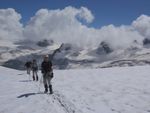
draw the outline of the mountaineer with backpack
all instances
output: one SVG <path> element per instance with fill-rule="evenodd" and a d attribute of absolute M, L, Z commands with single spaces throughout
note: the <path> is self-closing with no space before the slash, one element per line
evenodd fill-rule
<path fill-rule="evenodd" d="M 32 62 L 31 61 L 27 61 L 24 66 L 26 67 L 27 73 L 28 74 L 30 75 L 31 68 L 32 66 Z"/>
<path fill-rule="evenodd" d="M 44 59 L 41 65 L 41 71 L 43 75 L 43 82 L 45 90 L 44 93 L 47 93 L 48 92 L 48 88 L 51 95 L 52 94 L 53 94 L 52 86 L 51 81 L 53 77 L 52 63 L 49 59 L 49 57 L 50 56 L 46 55 L 45 54 Z"/>
<path fill-rule="evenodd" d="M 36 81 L 34 80 L 38 81 L 38 76 L 37 71 L 38 73 L 38 67 L 37 63 L 35 59 L 33 59 L 32 66 L 33 77 L 33 81 Z"/>

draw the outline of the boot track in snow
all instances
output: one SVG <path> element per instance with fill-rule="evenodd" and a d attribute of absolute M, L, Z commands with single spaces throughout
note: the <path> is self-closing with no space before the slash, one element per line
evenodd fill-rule
<path fill-rule="evenodd" d="M 73 103 L 72 103 L 68 100 L 67 99 L 64 95 L 61 94 L 57 91 L 55 91 L 54 94 L 52 94 L 53 101 L 57 103 L 57 105 L 58 103 L 60 107 L 61 106 L 64 110 L 66 113 L 82 113 L 81 110 L 78 110 Z"/>
<path fill-rule="evenodd" d="M 78 110 L 73 103 L 72 103 L 62 94 L 55 90 L 53 93 L 54 94 L 44 93 L 42 94 L 48 94 L 46 95 L 53 97 L 51 98 L 53 103 L 55 104 L 56 102 L 56 106 L 57 105 L 63 109 L 64 112 L 65 110 L 65 113 L 82 113 L 81 110 Z M 36 85 L 36 87 L 40 87 L 38 86 Z"/>

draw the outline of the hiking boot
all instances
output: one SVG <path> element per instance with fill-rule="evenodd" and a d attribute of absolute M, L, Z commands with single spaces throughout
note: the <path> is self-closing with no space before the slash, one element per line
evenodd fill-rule
<path fill-rule="evenodd" d="M 33 75 L 33 81 L 35 81 L 35 77 Z"/>
<path fill-rule="evenodd" d="M 50 94 L 53 94 L 52 85 L 49 85 L 49 88 Z"/>
<path fill-rule="evenodd" d="M 38 76 L 36 76 L 36 81 L 38 81 Z"/>
<path fill-rule="evenodd" d="M 44 93 L 47 93 L 48 91 L 48 87 L 45 83 L 44 87 L 45 89 Z"/>

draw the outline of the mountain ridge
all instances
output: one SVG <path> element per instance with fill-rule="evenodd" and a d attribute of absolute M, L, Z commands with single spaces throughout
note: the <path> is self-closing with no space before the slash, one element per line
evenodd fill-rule
<path fill-rule="evenodd" d="M 60 44 L 55 42 L 51 40 L 44 40 L 42 41 L 36 42 L 28 41 L 24 41 L 12 44 L 10 45 L 12 46 L 6 45 L 0 46 L 0 64 L 4 66 L 22 70 L 26 68 L 24 68 L 24 63 L 29 60 L 36 59 L 37 59 L 39 66 L 42 61 L 43 57 L 43 55 L 48 54 L 53 63 L 54 67 L 54 68 L 61 69 L 82 68 L 102 68 L 106 67 L 123 66 L 145 65 L 149 65 L 150 57 L 150 48 L 147 47 L 150 43 L 146 43 L 146 46 L 146 47 L 145 47 L 137 46 L 135 42 L 134 43 L 130 48 L 124 49 L 113 50 L 108 43 L 107 43 L 103 41 L 98 47 L 88 48 L 84 48 L 78 47 L 72 44 L 66 43 L 62 43 Z M 39 44 L 39 43 L 43 45 L 39 45 Z"/>

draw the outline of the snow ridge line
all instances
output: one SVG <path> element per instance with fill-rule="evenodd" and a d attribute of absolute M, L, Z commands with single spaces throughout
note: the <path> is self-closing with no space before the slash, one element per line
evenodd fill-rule
<path fill-rule="evenodd" d="M 59 93 L 58 92 L 57 90 L 52 96 L 55 102 L 56 100 L 62 108 L 63 106 L 63 110 L 64 109 L 66 113 L 82 113 L 80 109 L 79 111 L 75 106 L 74 104 L 67 100 L 65 96 Z"/>

